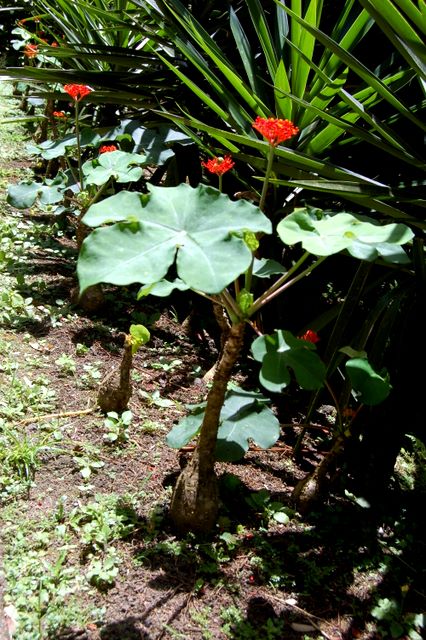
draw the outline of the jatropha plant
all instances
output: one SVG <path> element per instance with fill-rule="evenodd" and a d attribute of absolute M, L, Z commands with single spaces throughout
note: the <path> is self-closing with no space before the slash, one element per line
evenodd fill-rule
<path fill-rule="evenodd" d="M 267 168 L 258 207 L 247 200 L 233 200 L 221 192 L 221 177 L 235 166 L 230 156 L 212 158 L 203 164 L 206 169 L 219 177 L 219 189 L 203 185 L 193 188 L 186 184 L 170 187 L 147 185 L 148 193 L 123 191 L 90 206 L 83 219 L 84 224 L 97 228 L 84 240 L 78 262 L 78 273 L 81 291 L 102 282 L 118 285 L 143 284 L 139 295 L 168 296 L 174 289 L 191 290 L 211 300 L 217 313 L 226 324 L 222 349 L 206 401 L 174 428 L 167 438 L 171 446 L 180 447 L 197 435 L 197 445 L 190 461 L 178 478 L 171 501 L 170 516 L 179 530 L 210 531 L 216 520 L 219 502 L 215 460 L 234 460 L 244 454 L 250 440 L 264 447 L 272 446 L 279 436 L 279 424 L 261 393 L 250 393 L 229 385 L 234 366 L 241 354 L 246 327 L 251 327 L 257 335 L 251 347 L 254 359 L 260 363 L 259 381 L 269 392 L 279 392 L 290 383 L 292 371 L 298 384 L 304 389 L 319 390 L 326 382 L 326 368 L 316 351 L 316 334 L 312 331 L 299 338 L 285 330 L 277 329 L 272 335 L 262 335 L 255 321 L 257 313 L 269 302 L 318 268 L 331 255 L 343 251 L 360 260 L 398 263 L 410 261 L 401 245 L 410 241 L 413 234 L 407 226 L 396 223 L 381 225 L 374 220 L 347 212 L 336 213 L 312 208 L 297 209 L 278 223 L 276 233 L 285 245 L 301 244 L 304 251 L 289 269 L 260 254 L 260 239 L 273 232 L 272 223 L 264 213 L 276 147 L 298 133 L 297 127 L 288 120 L 258 117 L 252 126 L 268 140 Z M 390 388 L 387 378 L 373 371 L 364 355 L 350 352 L 350 381 L 363 402 L 373 404 L 385 398 Z M 178 276 L 172 281 L 166 278 L 172 267 Z M 260 284 L 272 280 L 259 295 Z M 371 379 L 378 393 L 369 393 Z"/>

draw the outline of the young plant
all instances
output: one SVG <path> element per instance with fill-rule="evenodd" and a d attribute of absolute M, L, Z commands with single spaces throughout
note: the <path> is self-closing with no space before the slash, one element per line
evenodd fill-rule
<path fill-rule="evenodd" d="M 150 332 L 142 325 L 131 325 L 129 332 L 125 337 L 124 344 L 124 350 L 122 360 L 118 369 L 114 369 L 103 382 L 99 389 L 97 399 L 100 409 L 105 413 L 113 412 L 120 413 L 126 409 L 132 393 L 131 374 L 131 370 L 134 353 L 144 344 L 150 339 Z"/>
<path fill-rule="evenodd" d="M 106 419 L 104 421 L 104 425 L 106 429 L 106 432 L 103 437 L 108 443 L 123 443 L 127 441 L 129 437 L 128 434 L 128 427 L 130 426 L 133 416 L 132 411 L 125 411 L 120 415 L 115 412 L 109 412 Z"/>
<path fill-rule="evenodd" d="M 148 194 L 122 192 L 90 207 L 84 219 L 85 224 L 98 228 L 85 240 L 78 261 L 78 274 L 82 291 L 101 281 L 123 286 L 137 281 L 145 284 L 139 295 L 168 295 L 174 289 L 183 290 L 190 289 L 210 299 L 227 316 L 222 350 L 207 399 L 195 453 L 177 481 L 171 504 L 171 516 L 179 529 L 209 531 L 215 522 L 218 508 L 218 489 L 214 469 L 219 428 L 231 373 L 242 349 L 245 328 L 247 324 L 259 332 L 252 319 L 263 306 L 312 272 L 329 256 L 344 250 L 355 257 L 371 261 L 379 257 L 388 262 L 409 261 L 401 246 L 412 238 L 412 232 L 402 224 L 378 225 L 375 221 L 346 213 L 323 212 L 317 209 L 298 210 L 280 222 L 276 231 L 285 245 L 301 242 L 305 251 L 295 263 L 255 298 L 253 280 L 259 268 L 276 274 L 276 262 L 254 262 L 259 246 L 258 237 L 272 232 L 272 226 L 262 209 L 244 200 L 232 201 L 218 190 L 201 185 L 195 188 L 182 184 L 174 188 L 148 186 Z M 299 384 L 306 389 L 317 389 L 324 384 L 325 369 L 311 343 L 281 331 L 276 337 L 259 337 L 263 342 L 256 351 L 257 358 L 265 361 L 264 367 L 274 382 L 274 367 L 268 367 L 270 355 L 279 364 L 278 373 L 288 382 L 287 367 L 294 370 Z M 290 121 L 271 118 L 259 119 L 253 124 L 269 142 L 268 166 L 260 203 L 264 207 L 276 147 L 298 131 Z M 177 277 L 172 283 L 164 278 L 172 265 L 176 267 Z"/>

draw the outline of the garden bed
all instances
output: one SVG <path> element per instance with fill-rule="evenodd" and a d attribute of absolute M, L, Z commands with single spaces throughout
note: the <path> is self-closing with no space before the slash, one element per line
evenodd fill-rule
<path fill-rule="evenodd" d="M 186 405 L 204 401 L 209 384 L 202 378 L 218 357 L 214 337 L 202 323 L 188 335 L 184 314 L 169 303 L 135 302 L 136 289 L 107 290 L 106 304 L 93 315 L 84 313 L 74 299 L 76 242 L 69 224 L 27 211 L 19 212 L 6 205 L 5 188 L 33 170 L 24 150 L 25 131 L 15 128 L 13 138 L 2 128 L 1 206 L 0 414 L 2 442 L 1 501 L 3 589 L 11 629 L 16 610 L 18 629 L 13 638 L 25 640 L 52 638 L 72 640 L 202 639 L 359 638 L 415 637 L 424 601 L 421 591 L 421 562 L 425 549 L 419 533 L 412 481 L 413 462 L 409 454 L 400 457 L 391 504 L 375 513 L 353 495 L 335 493 L 305 518 L 295 511 L 291 496 L 296 483 L 320 461 L 328 446 L 328 408 L 317 414 L 297 462 L 291 452 L 304 419 L 297 397 L 289 392 L 272 405 L 282 426 L 280 440 L 271 452 L 253 448 L 241 462 L 217 464 L 221 487 L 221 512 L 215 531 L 209 536 L 177 536 L 167 516 L 171 492 L 180 469 L 192 452 L 172 450 L 164 440 L 171 427 L 186 413 Z M 135 354 L 132 373 L 133 392 L 127 413 L 108 420 L 96 407 L 97 390 L 120 361 L 125 333 L 132 322 L 143 322 L 151 331 L 151 339 Z M 253 361 L 244 360 L 235 371 L 234 382 L 252 388 L 258 383 Z M 11 111 L 3 94 L 2 112 Z"/>

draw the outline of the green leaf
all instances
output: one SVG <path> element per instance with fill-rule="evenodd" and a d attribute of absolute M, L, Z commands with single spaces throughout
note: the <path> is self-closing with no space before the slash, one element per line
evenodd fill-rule
<path fill-rule="evenodd" d="M 249 291 L 244 288 L 239 292 L 237 298 L 237 302 L 240 309 L 244 317 L 247 316 L 250 309 L 253 304 L 253 294 Z"/>
<path fill-rule="evenodd" d="M 280 433 L 279 422 L 270 409 L 265 405 L 270 401 L 260 393 L 244 391 L 238 388 L 228 390 L 225 399 L 220 416 L 220 423 L 216 448 L 216 460 L 221 461 L 235 461 L 241 459 L 248 449 L 250 441 L 254 441 L 258 446 L 266 449 L 272 446 L 278 440 Z M 197 405 L 193 414 L 186 417 L 170 431 L 166 439 L 168 444 L 174 448 L 180 448 L 189 442 L 199 433 L 204 417 L 205 407 Z"/>
<path fill-rule="evenodd" d="M 253 275 L 259 278 L 267 278 L 273 275 L 285 273 L 285 269 L 281 264 L 276 261 L 272 259 L 259 259 L 255 258 L 253 265 Z"/>
<path fill-rule="evenodd" d="M 42 205 L 54 204 L 60 202 L 63 198 L 63 191 L 66 187 L 66 179 L 63 175 L 59 174 L 55 180 L 46 180 L 46 184 L 32 181 L 23 181 L 15 185 L 10 185 L 8 188 L 7 202 L 14 207 L 18 209 L 25 209 L 31 207 L 37 201 Z"/>
<path fill-rule="evenodd" d="M 411 240 L 414 234 L 406 225 L 398 223 L 382 225 L 368 218 L 347 213 L 337 213 L 317 210 L 313 212 L 306 209 L 299 209 L 282 220 L 277 227 L 278 234 L 283 242 L 290 245 L 300 242 L 305 250 L 317 256 L 329 256 L 346 249 L 352 256 L 363 260 L 372 261 L 379 257 L 388 262 L 394 263 L 409 262 L 408 258 L 399 246 Z"/>
<path fill-rule="evenodd" d="M 274 334 L 261 336 L 255 339 L 251 348 L 253 356 L 262 365 L 259 375 L 260 382 L 268 390 L 277 393 L 289 385 L 291 379 L 290 368 L 294 371 L 297 382 L 302 388 L 312 390 L 322 387 L 325 379 L 326 369 L 324 364 L 316 352 L 315 345 L 304 340 L 295 337 L 288 331 L 277 330 Z"/>
<path fill-rule="evenodd" d="M 173 427 L 166 437 L 167 444 L 172 448 L 179 449 L 187 444 L 199 433 L 202 424 L 203 414 L 196 414 L 194 415 L 189 415 L 182 419 L 178 424 Z"/>
<path fill-rule="evenodd" d="M 129 332 L 132 338 L 132 353 L 135 354 L 139 347 L 146 343 L 150 340 L 150 333 L 148 329 L 144 325 L 140 324 L 136 325 L 135 324 L 130 326 Z"/>
<path fill-rule="evenodd" d="M 179 278 L 190 288 L 208 293 L 219 293 L 249 267 L 252 255 L 242 236 L 244 231 L 271 233 L 271 223 L 257 207 L 243 200 L 232 201 L 218 190 L 202 185 L 194 189 L 185 183 L 175 187 L 159 187 L 148 185 L 150 196 L 143 199 L 139 194 L 122 192 L 90 207 L 83 220 L 87 225 L 102 224 L 110 220 L 131 218 L 134 222 L 117 224 L 95 230 L 84 242 L 78 261 L 78 275 L 82 291 L 92 284 L 103 282 L 119 285 L 126 285 L 136 282 L 146 284 L 161 281 L 175 261 Z"/>
<path fill-rule="evenodd" d="M 371 366 L 367 360 L 363 358 L 354 358 L 346 362 L 345 367 L 354 390 L 358 395 L 361 402 L 368 405 L 375 405 L 384 401 L 388 396 L 392 388 L 386 376 L 379 375 Z"/>
<path fill-rule="evenodd" d="M 27 150 L 31 153 L 39 155 L 44 159 L 49 160 L 66 155 L 68 148 L 73 147 L 77 145 L 77 139 L 75 134 L 67 134 L 62 140 L 48 140 L 37 145 L 27 145 Z M 96 146 L 101 142 L 101 137 L 96 132 L 88 128 L 84 128 L 81 133 L 80 145 L 81 149 L 90 146 Z"/>
<path fill-rule="evenodd" d="M 274 520 L 281 524 L 288 524 L 290 520 L 290 517 L 283 511 L 277 510 L 279 511 L 274 511 L 272 516 Z"/>
<path fill-rule="evenodd" d="M 84 163 L 82 169 L 86 179 L 86 184 L 93 184 L 100 186 L 105 184 L 111 177 L 119 183 L 135 182 L 139 180 L 143 173 L 141 167 L 135 167 L 132 165 L 137 165 L 144 164 L 146 160 L 145 156 L 117 150 L 110 152 L 104 153 L 94 160 L 90 160 Z"/>
<path fill-rule="evenodd" d="M 154 295 L 160 297 L 166 297 L 170 295 L 172 291 L 176 289 L 180 291 L 184 291 L 189 289 L 188 285 L 178 278 L 171 282 L 165 279 L 161 280 L 158 282 L 146 285 L 140 289 L 137 295 L 138 300 L 146 296 L 150 295 Z"/>
<path fill-rule="evenodd" d="M 83 220 L 87 226 L 94 227 L 110 223 L 128 220 L 138 220 L 137 214 L 143 206 L 145 195 L 135 192 L 121 191 L 113 196 L 105 199 L 91 206 L 86 213 Z"/>

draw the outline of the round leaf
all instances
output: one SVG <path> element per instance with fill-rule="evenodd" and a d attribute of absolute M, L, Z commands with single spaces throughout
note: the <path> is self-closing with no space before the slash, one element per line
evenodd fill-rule
<path fill-rule="evenodd" d="M 354 358 L 346 362 L 346 369 L 354 390 L 359 396 L 359 400 L 363 403 L 369 405 L 375 405 L 380 403 L 387 398 L 392 388 L 387 378 L 376 373 L 367 360 L 362 358 Z"/>
<path fill-rule="evenodd" d="M 186 184 L 182 184 L 177 187 L 159 187 L 148 184 L 149 197 L 122 192 L 91 207 L 84 218 L 87 225 L 102 224 L 110 220 L 136 220 L 139 224 L 120 224 L 96 230 L 84 242 L 78 263 L 78 272 L 81 289 L 100 282 L 108 282 L 113 284 L 152 283 L 163 278 L 176 259 L 177 272 L 180 279 L 190 288 L 208 293 L 219 293 L 250 266 L 252 255 L 243 238 L 244 231 L 271 233 L 271 223 L 257 207 L 245 201 L 232 201 L 217 190 L 203 185 L 193 188 Z"/>
<path fill-rule="evenodd" d="M 317 256 L 328 256 L 346 250 L 356 258 L 371 261 L 381 256 L 385 261 L 396 263 L 407 262 L 408 258 L 400 246 L 411 240 L 413 233 L 405 224 L 395 223 L 381 225 L 370 219 L 348 213 L 340 213 L 313 211 L 305 209 L 299 209 L 282 220 L 277 227 L 278 235 L 285 244 L 291 245 L 300 242 L 305 250 Z"/>

